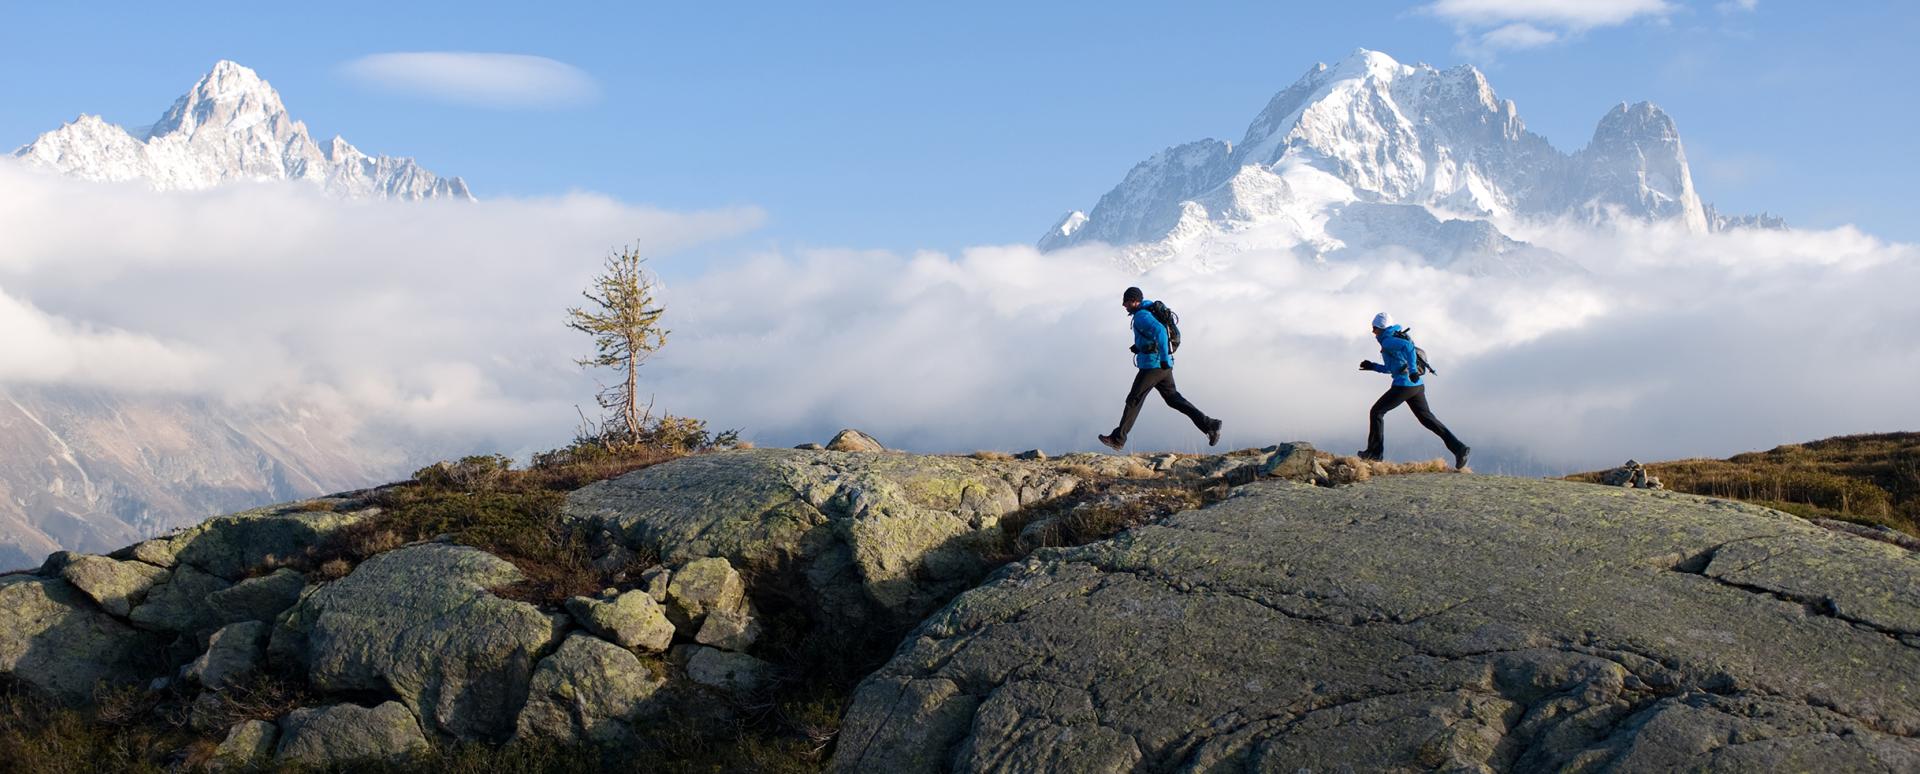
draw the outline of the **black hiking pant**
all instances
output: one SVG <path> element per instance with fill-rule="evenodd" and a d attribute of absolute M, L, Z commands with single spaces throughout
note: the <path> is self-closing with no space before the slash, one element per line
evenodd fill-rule
<path fill-rule="evenodd" d="M 1109 436 L 1123 444 L 1135 421 L 1148 393 L 1156 390 L 1168 406 L 1187 416 L 1203 433 L 1214 429 L 1214 421 L 1181 395 L 1176 388 L 1172 369 L 1168 368 L 1138 370 L 1127 397 L 1121 422 Z"/>
<path fill-rule="evenodd" d="M 1390 389 L 1377 400 L 1370 410 L 1369 434 L 1366 449 L 1362 452 L 1362 457 L 1379 458 L 1383 453 L 1384 416 L 1405 402 L 1421 424 L 1442 439 L 1450 452 L 1457 455 L 1467 448 L 1452 432 L 1433 415 L 1426 400 L 1424 385 L 1402 387 L 1397 386 Z"/>

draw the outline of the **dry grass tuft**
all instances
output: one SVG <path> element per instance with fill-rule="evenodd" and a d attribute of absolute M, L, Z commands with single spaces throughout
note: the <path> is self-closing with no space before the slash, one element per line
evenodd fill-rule
<path fill-rule="evenodd" d="M 1413 462 L 1401 462 L 1365 460 L 1353 455 L 1335 455 L 1320 451 L 1317 456 L 1322 465 L 1326 468 L 1332 484 L 1338 486 L 1367 481 L 1375 477 L 1412 474 L 1449 472 L 1453 470 L 1450 463 L 1441 459 L 1435 459 Z"/>
<path fill-rule="evenodd" d="M 1076 463 L 1060 466 L 1058 469 L 1063 473 L 1080 479 L 1087 480 L 1095 479 L 1100 477 L 1097 471 L 1086 465 Z"/>
<path fill-rule="evenodd" d="M 1003 462 L 1011 461 L 1015 459 L 1012 455 L 1003 452 L 987 450 L 974 451 L 970 456 L 975 459 L 988 461 Z"/>
<path fill-rule="evenodd" d="M 639 567 L 595 568 L 588 539 L 564 521 L 562 511 L 566 493 L 587 484 L 696 453 L 652 446 L 609 449 L 585 445 L 537 456 L 540 462 L 526 469 L 515 469 L 509 459 L 496 455 L 470 457 L 421 468 L 412 480 L 375 489 L 356 506 L 378 508 L 378 514 L 343 528 L 300 556 L 276 558 L 275 565 L 293 567 L 320 581 L 338 580 L 367 558 L 417 542 L 438 538 L 483 549 L 515 564 L 526 580 L 495 592 L 505 597 L 555 607 L 570 596 L 590 594 L 637 576 Z"/>
<path fill-rule="evenodd" d="M 0 680 L 0 770 L 57 774 L 96 774 L 103 771 L 162 774 L 173 769 L 165 762 L 190 746 L 194 737 L 164 717 L 159 707 L 161 697 L 127 689 L 103 693 L 95 710 L 71 708 L 20 685 Z"/>

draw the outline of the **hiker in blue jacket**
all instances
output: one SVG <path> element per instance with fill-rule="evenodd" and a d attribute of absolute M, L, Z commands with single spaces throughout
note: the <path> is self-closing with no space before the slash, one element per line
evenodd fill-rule
<path fill-rule="evenodd" d="M 1432 414 L 1425 397 L 1425 387 L 1414 343 L 1410 339 L 1395 335 L 1402 330 L 1386 312 L 1374 316 L 1372 323 L 1373 332 L 1380 345 L 1384 364 L 1363 359 L 1359 369 L 1392 375 L 1392 386 L 1370 409 L 1370 422 L 1367 448 L 1358 453 L 1362 459 L 1377 460 L 1382 459 L 1384 415 L 1403 403 L 1407 404 L 1420 423 L 1441 438 L 1450 452 L 1455 456 L 1456 470 L 1465 468 L 1471 450 Z"/>
<path fill-rule="evenodd" d="M 1131 347 L 1137 372 L 1127 397 L 1120 424 L 1109 434 L 1097 436 L 1100 442 L 1115 450 L 1121 450 L 1149 391 L 1157 391 L 1167 405 L 1187 416 L 1207 437 L 1210 446 L 1218 443 L 1223 421 L 1208 417 L 1178 392 L 1173 377 L 1173 357 L 1166 326 L 1159 321 L 1149 309 L 1155 303 L 1144 299 L 1143 290 L 1131 286 L 1123 292 L 1123 307 L 1130 316 L 1134 341 Z"/>

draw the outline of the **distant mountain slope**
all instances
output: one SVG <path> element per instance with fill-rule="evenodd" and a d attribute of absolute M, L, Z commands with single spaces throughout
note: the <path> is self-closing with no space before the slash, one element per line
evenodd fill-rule
<path fill-rule="evenodd" d="M 312 139 L 304 123 L 291 118 L 277 92 L 251 69 L 223 59 L 149 127 L 132 133 L 90 114 L 43 135 L 13 153 L 27 162 L 80 178 L 99 181 L 144 180 L 159 190 L 196 190 L 236 181 L 293 180 L 314 184 L 329 194 L 351 198 L 444 199 L 473 199 L 462 178 L 442 178 L 407 158 L 368 155 L 337 136 L 321 144 Z"/>
<path fill-rule="evenodd" d="M 1559 272 L 1573 267 L 1563 257 L 1508 238 L 1496 224 L 1518 218 L 1569 218 L 1597 225 L 1619 220 L 1672 221 L 1694 232 L 1740 227 L 1779 227 L 1778 219 L 1720 215 L 1703 203 L 1695 188 L 1677 128 L 1669 116 L 1651 103 L 1618 104 L 1601 119 L 1587 148 L 1567 155 L 1524 127 L 1514 102 L 1498 98 L 1482 72 L 1467 64 L 1446 70 L 1401 64 L 1385 54 L 1361 49 L 1334 66 L 1319 64 L 1271 100 L 1237 143 L 1208 139 L 1169 148 L 1134 167 L 1090 212 L 1068 212 L 1038 243 L 1047 251 L 1096 242 L 1125 247 L 1123 262 L 1140 271 L 1176 258 L 1291 248 L 1316 258 L 1341 257 L 1343 251 L 1402 246 L 1441 266 L 1475 274 Z M 1395 216 L 1383 222 L 1379 205 L 1426 210 L 1425 217 Z"/>
<path fill-rule="evenodd" d="M 1770 450 L 1737 455 L 1725 460 L 1691 459 L 1646 464 L 1649 471 L 1670 489 L 1761 504 L 1808 518 L 1827 518 L 1892 528 L 1920 538 L 1920 433 L 1907 432 L 1836 437 L 1808 443 L 1783 445 Z M 1601 471 L 1569 476 L 1574 480 L 1599 482 Z"/>
<path fill-rule="evenodd" d="M 183 399 L 173 396 L 138 397 L 91 390 L 0 387 L 0 571 L 35 565 L 55 550 L 102 551 L 222 513 L 368 485 L 392 475 L 399 462 L 350 443 L 351 430 L 338 420 L 284 407 L 238 409 L 202 399 Z"/>

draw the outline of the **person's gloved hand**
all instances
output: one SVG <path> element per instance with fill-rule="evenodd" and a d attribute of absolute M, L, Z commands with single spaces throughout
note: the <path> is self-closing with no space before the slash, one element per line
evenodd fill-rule
<path fill-rule="evenodd" d="M 1141 348 L 1137 345 L 1130 345 L 1129 350 L 1131 353 L 1138 354 L 1142 354 Z"/>
<path fill-rule="evenodd" d="M 1370 371 L 1375 370 L 1375 364 L 1369 360 L 1362 360 L 1359 366 L 1359 370 L 1366 371 Z"/>

